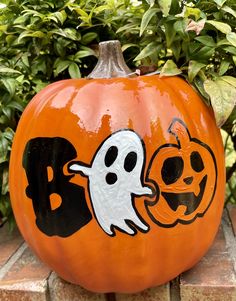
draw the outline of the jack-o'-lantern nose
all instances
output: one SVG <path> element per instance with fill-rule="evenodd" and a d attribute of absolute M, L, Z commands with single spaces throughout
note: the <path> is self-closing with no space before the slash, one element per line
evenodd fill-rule
<path fill-rule="evenodd" d="M 188 185 L 190 185 L 192 183 L 193 179 L 192 175 L 191 177 L 187 177 L 182 180 Z"/>

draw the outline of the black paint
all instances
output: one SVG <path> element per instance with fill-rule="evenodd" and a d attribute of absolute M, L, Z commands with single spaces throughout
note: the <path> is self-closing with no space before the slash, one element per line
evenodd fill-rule
<path fill-rule="evenodd" d="M 131 172 L 135 167 L 137 162 L 137 153 L 135 152 L 129 152 L 126 157 L 124 163 L 124 168 L 127 172 Z"/>
<path fill-rule="evenodd" d="M 170 207 L 175 212 L 180 205 L 184 205 L 186 208 L 185 215 L 191 214 L 192 213 L 197 209 L 200 204 L 204 194 L 207 181 L 207 175 L 205 175 L 201 181 L 199 185 L 200 187 L 200 191 L 198 195 L 196 196 L 193 192 L 177 193 L 162 192 L 161 194 L 165 199 Z"/>
<path fill-rule="evenodd" d="M 112 185 L 116 183 L 118 178 L 117 179 L 117 175 L 114 173 L 109 172 L 106 176 L 106 180 L 107 184 Z"/>
<path fill-rule="evenodd" d="M 192 152 L 190 157 L 191 165 L 194 171 L 199 172 L 201 172 L 204 168 L 204 164 L 200 155 L 197 151 L 193 151 L 195 152 Z"/>
<path fill-rule="evenodd" d="M 181 176 L 183 172 L 184 164 L 184 162 L 182 158 L 178 156 L 174 157 L 171 157 L 166 159 L 163 164 L 161 171 L 162 178 L 165 184 L 167 185 L 175 183 Z"/>
<path fill-rule="evenodd" d="M 188 185 L 191 185 L 192 183 L 194 178 L 191 176 L 189 177 L 187 177 L 183 179 L 184 183 Z"/>
<path fill-rule="evenodd" d="M 62 237 L 66 237 L 71 235 L 87 224 L 92 218 L 86 202 L 84 188 L 78 185 L 68 182 L 73 176 L 66 176 L 63 172 L 63 166 L 68 162 L 77 156 L 76 150 L 70 142 L 63 138 L 57 137 L 52 138 L 35 138 L 30 140 L 26 145 L 23 157 L 23 166 L 25 169 L 29 185 L 26 190 L 26 194 L 33 201 L 33 207 L 36 217 L 36 223 L 39 229 L 48 236 L 57 235 Z M 59 207 L 54 210 L 51 210 L 50 195 L 54 193 L 58 194 L 61 198 L 61 203 Z M 47 171 L 49 165 L 53 171 L 53 179 L 49 183 Z"/>
<path fill-rule="evenodd" d="M 110 167 L 115 161 L 118 155 L 118 148 L 115 146 L 111 146 L 108 150 L 105 156 L 105 163 L 106 167 Z"/>

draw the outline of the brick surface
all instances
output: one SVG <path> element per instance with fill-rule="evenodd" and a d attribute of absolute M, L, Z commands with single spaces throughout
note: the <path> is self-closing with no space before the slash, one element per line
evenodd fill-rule
<path fill-rule="evenodd" d="M 181 301 L 236 301 L 236 277 L 232 261 L 230 257 L 226 247 L 226 243 L 222 229 L 220 228 L 217 236 L 213 245 L 209 251 L 195 267 L 181 275 L 180 285 L 180 289 Z"/>
<path fill-rule="evenodd" d="M 13 255 L 23 242 L 23 239 L 19 233 L 19 232 L 16 228 L 11 234 L 9 231 L 6 225 L 0 228 L 0 269 L 10 258 Z"/>
<path fill-rule="evenodd" d="M 135 294 L 117 294 L 116 297 L 116 301 L 170 301 L 170 291 L 169 284 L 168 284 L 157 287 L 148 289 L 142 292 Z"/>
<path fill-rule="evenodd" d="M 227 208 L 229 215 L 232 225 L 235 237 L 236 235 L 236 205 L 229 204 L 227 207 Z"/>
<path fill-rule="evenodd" d="M 65 281 L 59 277 L 53 272 L 50 277 L 49 280 L 49 284 L 50 300 L 53 301 L 105 301 L 106 299 L 104 294 L 96 294 L 88 291 L 77 285 L 71 284 Z"/>
<path fill-rule="evenodd" d="M 0 300 L 8 301 L 44 301 L 48 300 L 48 290 L 47 279 L 50 274 L 50 270 L 34 256 L 30 250 L 26 247 L 25 247 L 19 257 L 9 267 L 5 272 L 5 274 L 1 277 L 0 282 Z"/>
<path fill-rule="evenodd" d="M 220 228 L 214 243 L 208 252 L 196 266 L 190 270 L 184 273 L 169 284 L 149 289 L 137 294 L 95 294 L 84 289 L 79 286 L 68 283 L 49 270 L 42 262 L 34 256 L 23 241 L 17 229 L 10 235 L 5 227 L 0 228 L 0 301 L 236 301 L 236 262 L 234 254 L 236 254 L 236 206 L 230 205 L 227 208 L 228 215 L 224 212 L 222 223 L 224 229 Z"/>

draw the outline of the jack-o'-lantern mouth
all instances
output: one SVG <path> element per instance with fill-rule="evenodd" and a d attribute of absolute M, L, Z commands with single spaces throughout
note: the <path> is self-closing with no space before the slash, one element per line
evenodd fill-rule
<path fill-rule="evenodd" d="M 176 211 L 180 205 L 184 205 L 186 208 L 184 215 L 188 215 L 192 213 L 197 209 L 200 204 L 203 197 L 206 185 L 207 179 L 207 175 L 205 175 L 199 184 L 200 190 L 197 196 L 192 192 L 177 193 L 167 192 L 163 192 L 161 193 L 164 198 L 168 204 L 170 208 L 174 211 Z"/>

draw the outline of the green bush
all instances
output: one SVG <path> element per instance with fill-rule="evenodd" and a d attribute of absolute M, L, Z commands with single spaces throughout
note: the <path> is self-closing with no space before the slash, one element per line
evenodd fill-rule
<path fill-rule="evenodd" d="M 51 82 L 70 77 L 77 78 L 88 75 L 96 63 L 98 52 L 98 41 L 117 39 L 121 41 L 124 54 L 127 64 L 134 70 L 139 68 L 142 73 L 160 70 L 162 75 L 171 75 L 180 74 L 200 92 L 206 102 L 211 103 L 214 109 L 217 123 L 221 125 L 227 120 L 224 126 L 226 133 L 225 139 L 227 154 L 230 158 L 227 165 L 227 172 L 228 190 L 227 201 L 236 202 L 236 184 L 232 177 L 236 169 L 235 155 L 236 145 L 236 132 L 235 127 L 236 109 L 231 113 L 236 97 L 236 34 L 233 30 L 236 26 L 236 5 L 235 0 L 200 0 L 196 1 L 160 0 L 134 1 L 128 0 L 92 0 L 88 1 L 84 0 L 49 0 L 45 1 L 37 0 L 4 0 L 0 9 L 0 161 L 0 186 L 1 190 L 0 207 L 0 222 L 7 220 L 11 223 L 12 219 L 8 188 L 8 166 L 12 140 L 20 116 L 25 107 L 35 94 Z"/>

